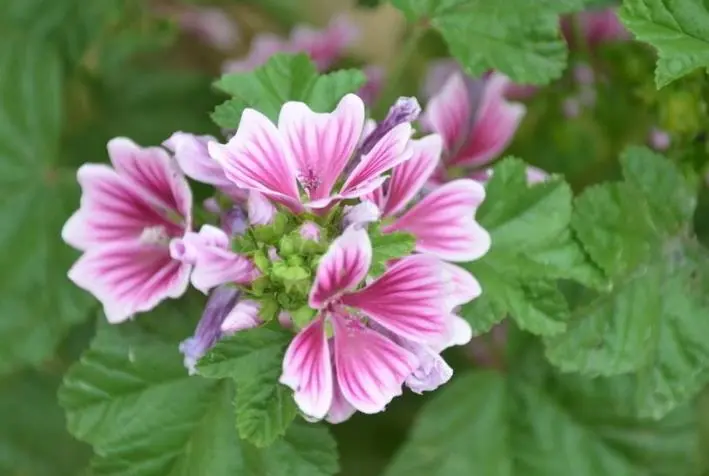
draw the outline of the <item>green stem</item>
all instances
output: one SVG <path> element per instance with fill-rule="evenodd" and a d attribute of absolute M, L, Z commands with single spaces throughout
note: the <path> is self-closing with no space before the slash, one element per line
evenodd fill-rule
<path fill-rule="evenodd" d="M 399 96 L 399 92 L 401 85 L 410 66 L 411 61 L 415 56 L 417 52 L 419 42 L 428 29 L 424 24 L 416 24 L 409 33 L 399 54 L 398 59 L 388 73 L 385 86 L 375 107 L 372 115 L 382 119 L 386 114 L 389 108 Z"/>

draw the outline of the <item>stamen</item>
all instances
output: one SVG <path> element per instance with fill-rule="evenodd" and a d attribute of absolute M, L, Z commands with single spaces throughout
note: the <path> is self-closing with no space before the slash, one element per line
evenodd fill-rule
<path fill-rule="evenodd" d="M 157 225 L 144 228 L 139 238 L 139 241 L 144 244 L 151 244 L 168 246 L 170 241 L 170 237 L 167 232 L 165 227 L 162 225 Z"/>

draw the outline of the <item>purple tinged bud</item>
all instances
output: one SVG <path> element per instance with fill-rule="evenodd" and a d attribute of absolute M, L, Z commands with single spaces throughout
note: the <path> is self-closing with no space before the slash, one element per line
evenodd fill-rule
<path fill-rule="evenodd" d="M 305 221 L 299 229 L 299 233 L 302 239 L 318 242 L 321 237 L 321 231 L 319 226 L 313 222 L 309 221 Z"/>
<path fill-rule="evenodd" d="M 230 237 L 242 235 L 244 234 L 248 226 L 248 221 L 246 213 L 242 207 L 235 205 L 221 215 L 221 219 L 220 224 L 223 231 Z"/>
<path fill-rule="evenodd" d="M 216 198 L 215 197 L 211 197 L 206 199 L 203 201 L 203 207 L 207 212 L 215 214 L 220 214 L 221 212 L 221 208 Z"/>
<path fill-rule="evenodd" d="M 366 137 L 361 146 L 357 155 L 366 154 L 373 148 L 376 143 L 395 127 L 401 124 L 415 121 L 421 112 L 421 108 L 416 98 L 412 97 L 400 97 L 390 109 L 385 119 L 379 123 L 373 131 Z"/>
<path fill-rule="evenodd" d="M 268 257 L 271 262 L 276 262 L 281 261 L 281 257 L 279 256 L 277 251 L 276 248 L 272 246 L 268 248 Z"/>
<path fill-rule="evenodd" d="M 223 285 L 215 289 L 211 293 L 193 336 L 185 340 L 178 347 L 184 358 L 184 364 L 190 375 L 196 374 L 196 364 L 216 343 L 222 335 L 221 325 L 238 302 L 240 291 L 233 287 Z"/>
<path fill-rule="evenodd" d="M 577 84 L 585 86 L 590 85 L 595 82 L 595 74 L 593 70 L 587 63 L 582 63 L 575 66 L 573 70 L 573 75 Z"/>

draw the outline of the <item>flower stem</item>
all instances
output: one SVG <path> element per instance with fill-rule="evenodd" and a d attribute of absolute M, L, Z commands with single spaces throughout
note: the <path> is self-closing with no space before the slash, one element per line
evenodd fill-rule
<path fill-rule="evenodd" d="M 408 34 L 398 55 L 398 59 L 388 73 L 385 87 L 381 93 L 373 112 L 374 117 L 381 118 L 385 116 L 389 108 L 399 96 L 399 91 L 402 83 L 410 66 L 411 61 L 415 56 L 418 50 L 418 44 L 421 39 L 427 30 L 427 25 L 423 23 L 417 23 Z"/>

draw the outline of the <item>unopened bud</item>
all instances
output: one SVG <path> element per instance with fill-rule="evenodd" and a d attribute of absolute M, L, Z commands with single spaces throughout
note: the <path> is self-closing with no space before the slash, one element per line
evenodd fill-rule
<path fill-rule="evenodd" d="M 308 240 L 315 241 L 319 241 L 321 236 L 321 232 L 320 227 L 316 224 L 310 221 L 305 221 L 299 229 L 299 233 L 302 238 Z"/>
<path fill-rule="evenodd" d="M 375 128 L 365 139 L 360 147 L 359 154 L 367 154 L 374 146 L 379 141 L 390 131 L 395 127 L 401 124 L 415 121 L 421 112 L 421 108 L 416 98 L 412 97 L 400 97 L 390 109 L 385 119 L 378 124 Z"/>

